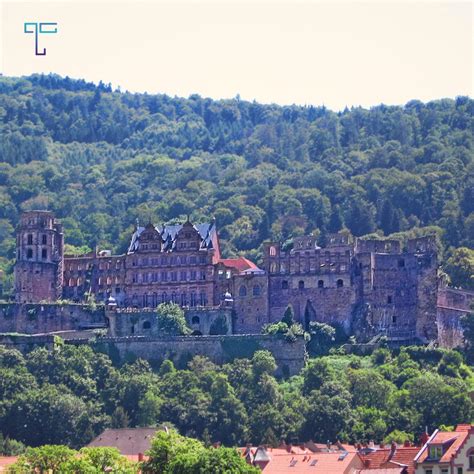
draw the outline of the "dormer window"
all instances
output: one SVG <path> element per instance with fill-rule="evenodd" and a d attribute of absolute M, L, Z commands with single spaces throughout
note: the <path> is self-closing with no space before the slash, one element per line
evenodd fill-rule
<path fill-rule="evenodd" d="M 429 459 L 434 460 L 438 460 L 442 457 L 443 453 L 443 449 L 441 445 L 431 445 L 429 448 Z"/>

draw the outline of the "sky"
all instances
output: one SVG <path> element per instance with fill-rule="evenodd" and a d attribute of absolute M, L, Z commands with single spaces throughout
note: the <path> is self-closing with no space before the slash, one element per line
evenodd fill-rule
<path fill-rule="evenodd" d="M 185 97 L 195 93 L 216 99 L 236 97 L 265 103 L 323 105 L 334 110 L 360 105 L 367 107 L 383 103 L 390 105 L 403 104 L 413 99 L 425 101 L 461 95 L 473 96 L 473 6 L 472 2 L 434 1 L 320 1 L 221 0 L 217 1 L 180 0 L 132 1 L 127 2 L 87 1 L 23 2 L 19 0 L 1 0 L 1 28 L 0 61 L 2 74 L 10 76 L 27 75 L 36 72 L 53 73 L 96 82 L 102 81 L 133 92 L 163 93 Z M 38 35 L 40 49 L 46 48 L 46 56 L 35 56 L 34 34 L 24 34 L 24 22 L 57 22 L 58 33 Z"/>

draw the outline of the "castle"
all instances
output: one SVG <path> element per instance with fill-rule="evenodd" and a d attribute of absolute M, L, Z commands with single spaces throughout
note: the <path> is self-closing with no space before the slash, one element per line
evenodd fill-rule
<path fill-rule="evenodd" d="M 157 226 L 150 224 L 135 227 L 127 253 L 113 256 L 110 251 L 97 251 L 81 256 L 65 256 L 62 226 L 50 211 L 30 211 L 22 214 L 17 231 L 17 251 L 15 269 L 15 297 L 18 304 L 53 302 L 61 298 L 80 303 L 93 294 L 97 302 L 116 308 L 117 313 L 133 310 L 145 313 L 163 302 L 175 302 L 183 307 L 197 329 L 202 328 L 202 316 L 226 314 L 233 334 L 260 333 L 263 325 L 280 320 L 289 304 L 294 308 L 295 319 L 307 328 L 312 320 L 338 326 L 347 334 L 355 334 L 367 339 L 383 333 L 393 340 L 426 342 L 438 338 L 437 318 L 437 300 L 438 290 L 436 245 L 433 236 L 409 240 L 405 249 L 397 240 L 352 240 L 345 233 L 330 235 L 322 249 L 313 236 L 298 237 L 287 247 L 275 242 L 264 243 L 262 269 L 246 258 L 221 258 L 216 222 L 193 224 L 188 220 L 180 225 Z M 145 334 L 153 329 L 149 322 L 129 321 L 120 334 Z"/>

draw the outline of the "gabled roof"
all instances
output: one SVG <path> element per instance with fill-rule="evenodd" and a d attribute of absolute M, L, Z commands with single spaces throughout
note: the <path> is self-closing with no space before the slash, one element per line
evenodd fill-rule
<path fill-rule="evenodd" d="M 444 449 L 444 452 L 442 456 L 438 461 L 440 463 L 449 463 L 452 458 L 456 456 L 459 450 L 471 434 L 474 435 L 474 425 L 462 424 L 456 427 L 455 431 L 451 432 L 447 432 L 439 431 L 435 432 L 422 449 L 418 455 L 417 462 L 420 463 L 427 461 L 429 454 L 429 446 L 434 445 L 442 445 Z"/>
<path fill-rule="evenodd" d="M 173 250 L 175 247 L 176 239 L 179 232 L 187 223 L 183 224 L 158 226 L 153 226 L 156 231 L 158 232 L 161 237 L 163 245 L 162 247 L 162 251 L 166 251 Z M 216 228 L 214 223 L 202 223 L 193 225 L 192 226 L 198 233 L 201 240 L 201 248 L 213 248 L 212 240 L 216 232 Z M 138 248 L 140 236 L 146 228 L 139 225 L 132 235 L 131 242 L 129 246 L 128 253 L 134 253 Z"/>
<path fill-rule="evenodd" d="M 157 431 L 161 430 L 161 428 L 123 428 L 119 429 L 107 429 L 87 445 L 90 447 L 115 447 L 124 455 L 137 455 L 141 453 L 143 454 L 150 449 L 151 440 Z"/>
<path fill-rule="evenodd" d="M 220 259 L 218 263 L 223 263 L 226 267 L 230 267 L 242 272 L 251 270 L 260 271 L 260 270 L 253 262 L 242 256 L 237 258 L 224 259 Z"/>

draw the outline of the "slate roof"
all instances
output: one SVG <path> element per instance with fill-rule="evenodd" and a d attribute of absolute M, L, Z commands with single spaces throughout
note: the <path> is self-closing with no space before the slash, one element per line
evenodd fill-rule
<path fill-rule="evenodd" d="M 175 247 L 177 233 L 182 229 L 183 224 L 176 224 L 178 225 L 153 226 L 156 231 L 160 234 L 162 241 L 162 252 L 173 250 Z M 202 239 L 201 248 L 213 248 L 212 240 L 216 232 L 216 227 L 214 223 L 202 223 L 192 225 Z M 132 236 L 128 251 L 128 253 L 133 253 L 137 250 L 140 236 L 145 229 L 146 228 L 142 226 L 137 227 Z"/>
<path fill-rule="evenodd" d="M 90 447 L 116 447 L 124 456 L 137 455 L 140 453 L 144 454 L 150 447 L 151 440 L 156 432 L 160 430 L 160 428 L 123 428 L 119 429 L 107 429 L 87 445 Z"/>

